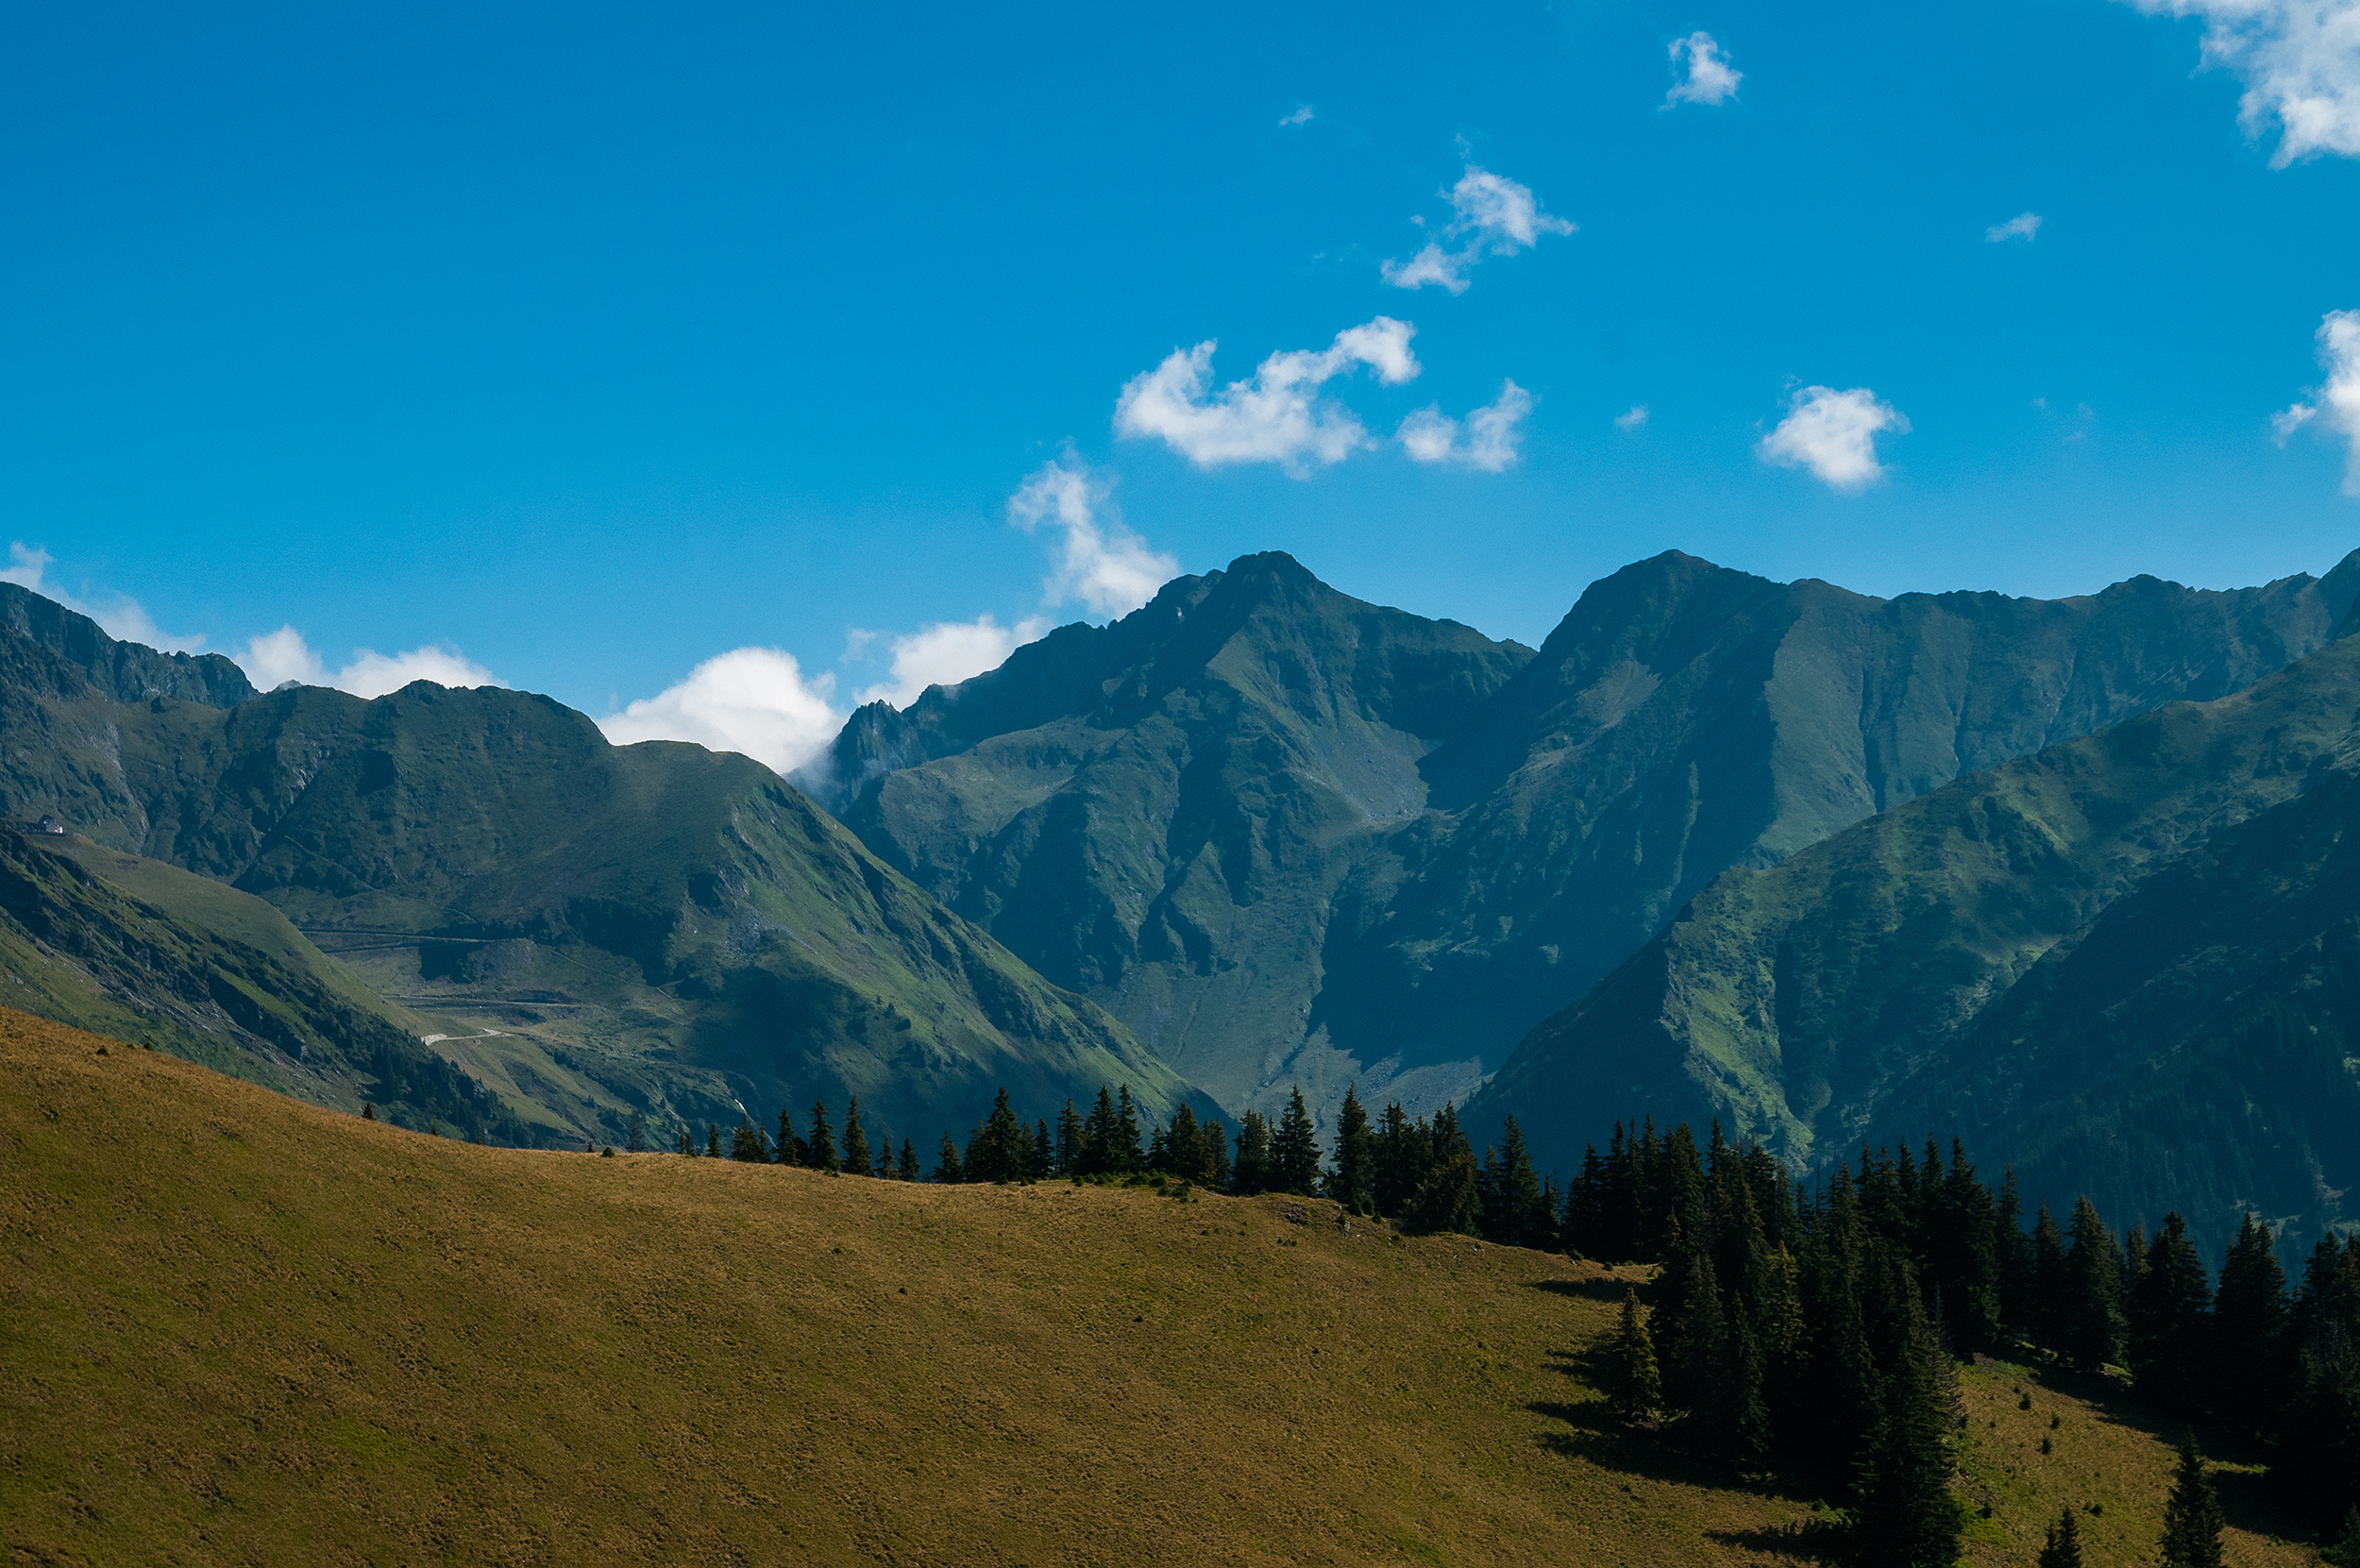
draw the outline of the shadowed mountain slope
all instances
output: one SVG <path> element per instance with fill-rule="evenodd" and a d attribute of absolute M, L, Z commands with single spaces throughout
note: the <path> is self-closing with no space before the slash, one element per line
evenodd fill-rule
<path fill-rule="evenodd" d="M 1169 1113 L 1191 1091 L 1098 1008 L 1044 983 L 988 936 L 938 909 L 799 793 L 750 759 L 668 742 L 612 748 L 589 719 L 548 700 L 496 689 L 449 691 L 422 683 L 371 702 L 317 687 L 284 690 L 225 709 L 160 698 L 139 705 L 114 701 L 47 647 L 17 637 L 14 654 L 44 677 L 0 683 L 9 742 L 0 753 L 0 812 L 53 815 L 107 846 L 164 860 L 265 899 L 392 1001 L 449 1031 L 445 1049 L 532 1118 L 551 1117 L 572 1136 L 617 1141 L 634 1111 L 667 1129 L 720 1121 L 860 1095 L 871 1128 L 925 1140 L 979 1120 L 1002 1082 L 1035 1105 L 1127 1080 L 1151 1111 Z"/>
<path fill-rule="evenodd" d="M 1294 1082 L 1330 1104 L 1348 1082 L 1422 1108 L 1471 1093 L 1528 1029 L 1586 991 L 1724 869 L 1762 866 L 1958 777 L 2180 700 L 2233 693 L 2321 645 L 2360 592 L 2360 555 L 2329 575 L 2218 593 L 2138 578 L 2093 596 L 2048 602 L 1970 593 L 1875 599 L 1813 581 L 1778 584 L 1674 552 L 1637 564 L 1592 586 L 1538 654 L 1336 594 L 1285 556 L 1244 557 L 1228 572 L 1175 581 L 1149 607 L 1107 628 L 1070 627 L 962 686 L 932 689 L 904 714 L 875 704 L 853 717 L 829 760 L 831 797 L 867 844 L 1058 982 L 1096 998 L 1231 1109 L 1281 1099 Z"/>
<path fill-rule="evenodd" d="M 1716 1115 L 1801 1160 L 1862 1137 L 1920 1136 L 1935 1125 L 2013 1151 L 2047 1190 L 2087 1189 L 2113 1217 L 2152 1222 L 2176 1205 L 2219 1239 L 2248 1205 L 2310 1231 L 2350 1214 L 2342 1192 L 2360 1186 L 2360 1095 L 2351 1008 L 2360 1002 L 2360 885 L 2351 830 L 2360 822 L 2360 638 L 2346 636 L 2246 691 L 2207 703 L 2181 703 L 1981 773 L 1884 814 L 1766 870 L 1728 872 L 1586 999 L 1535 1029 L 1469 1112 L 1485 1122 L 1513 1112 L 1548 1140 L 1596 1137 L 1616 1114 Z M 1577 1142 L 1546 1141 L 1541 1155 L 1562 1162 L 1578 1155 Z"/>

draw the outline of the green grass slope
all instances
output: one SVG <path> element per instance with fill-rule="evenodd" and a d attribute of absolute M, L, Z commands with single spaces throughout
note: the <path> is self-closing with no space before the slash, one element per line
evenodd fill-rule
<path fill-rule="evenodd" d="M 1188 1085 L 1095 1005 L 1049 985 L 988 936 L 941 910 L 798 792 L 749 758 L 670 743 L 612 748 L 587 717 L 548 700 L 501 690 L 450 691 L 422 683 L 371 702 L 317 687 L 281 691 L 222 707 L 164 698 L 128 704 L 57 648 L 0 623 L 0 810 L 21 818 L 49 812 L 110 849 L 168 862 L 268 901 L 393 1006 L 435 1023 L 441 1050 L 528 1111 L 546 1135 L 619 1140 L 635 1114 L 666 1140 L 681 1123 L 696 1127 L 860 1096 L 872 1127 L 925 1141 L 978 1121 L 1003 1083 L 1030 1106 L 1126 1082 L 1152 1114 L 1166 1115 L 1192 1095 Z"/>
<path fill-rule="evenodd" d="M 2025 1151 L 2051 1191 L 2088 1190 L 2117 1223 L 2152 1222 L 2179 1206 L 2217 1242 L 2247 1204 L 2316 1229 L 2347 1217 L 2339 1194 L 2360 1176 L 2360 1077 L 2351 1070 L 2349 1022 L 2329 1017 L 2346 981 L 2359 904 L 2344 838 L 2360 798 L 2360 638 L 2347 636 L 2243 692 L 2206 704 L 2183 703 L 1980 774 L 1876 818 L 1769 870 L 1726 874 L 1618 973 L 1526 1039 L 1471 1115 L 1518 1114 L 1564 1160 L 1615 1114 L 1711 1115 L 1800 1159 L 1867 1134 L 1921 1136 L 1930 1125 L 1972 1131 L 1980 1147 Z"/>
<path fill-rule="evenodd" d="M 1625 1286 L 1596 1266 L 1443 1237 L 1394 1243 L 1380 1226 L 1340 1231 L 1320 1204 L 1292 1224 L 1284 1199 L 1173 1201 L 1146 1189 L 914 1187 L 717 1161 L 480 1149 L 312 1108 L 175 1061 L 0 1011 L 0 1549 L 27 1563 L 483 1562 L 1731 1564 L 1817 1560 L 1808 1500 L 1730 1487 L 1648 1437 L 1616 1433 L 1580 1374 Z M 2056 1507 L 2095 1503 L 2089 1562 L 2106 1568 L 2151 1558 L 2169 1449 L 2135 1413 L 2081 1390 L 2037 1387 L 2034 1412 L 2015 1411 L 2018 1373 L 1996 1366 L 1964 1374 L 1961 1495 L 1981 1504 L 1969 1561 L 2029 1566 Z M 2240 1483 L 2227 1486 L 2234 1564 L 2300 1564 Z"/>

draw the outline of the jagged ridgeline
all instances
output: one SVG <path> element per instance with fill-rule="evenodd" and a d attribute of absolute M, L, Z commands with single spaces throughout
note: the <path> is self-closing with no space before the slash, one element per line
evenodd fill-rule
<path fill-rule="evenodd" d="M 1780 584 L 1671 552 L 1593 584 L 1538 652 L 1338 594 L 1284 554 L 1245 556 L 1225 571 L 1174 580 L 1144 609 L 1107 627 L 1070 626 L 1018 652 L 998 671 L 926 694 L 904 712 L 876 703 L 857 713 L 807 783 L 880 855 L 1061 985 L 1097 999 L 1230 1111 L 1276 1109 L 1298 1082 L 1325 1114 L 1356 1077 L 1365 1098 L 1428 1109 L 1471 1094 L 1527 1031 L 1589 990 L 1725 869 L 1762 867 L 1967 774 L 2185 700 L 2236 692 L 2323 644 L 2360 591 L 2360 562 L 2246 590 L 2205 592 L 2141 577 L 2089 597 L 2046 601 L 1968 593 L 1871 599 L 1814 581 Z"/>
<path fill-rule="evenodd" d="M 2354 1217 L 2349 1194 L 2360 1186 L 2360 636 L 2346 635 L 2234 697 L 2177 705 L 1971 777 L 1863 823 L 1770 869 L 1728 872 L 1590 996 L 1534 1031 L 1468 1114 L 1481 1127 L 1507 1112 L 1568 1139 L 1598 1136 L 1599 1105 L 1645 1103 L 1660 1116 L 1709 1115 L 1803 1163 L 1855 1144 L 1955 1126 L 1982 1146 L 2009 1148 L 2029 1189 L 2086 1191 L 2117 1219 L 2151 1226 L 2177 1206 L 2213 1256 L 2250 1208 L 2278 1222 L 2282 1240 L 2304 1243 Z M 1542 1148 L 1543 1161 L 1578 1159 L 1578 1142 Z"/>
<path fill-rule="evenodd" d="M 667 742 L 614 749 L 586 717 L 542 697 L 415 685 L 373 702 L 313 687 L 257 696 L 218 659 L 170 658 L 113 642 L 86 621 L 23 595 L 0 627 L 0 812 L 19 820 L 47 814 L 109 849 L 164 861 L 268 901 L 378 999 L 501 1098 L 536 1138 L 620 1140 L 634 1113 L 658 1133 L 858 1094 L 874 1128 L 920 1137 L 980 1121 L 1000 1084 L 1037 1103 L 1122 1082 L 1158 1118 L 1189 1101 L 1188 1087 L 1103 1011 L 1045 983 L 988 936 L 938 908 L 792 788 L 750 759 Z M 59 932 L 80 918 L 69 901 L 47 914 Z"/>

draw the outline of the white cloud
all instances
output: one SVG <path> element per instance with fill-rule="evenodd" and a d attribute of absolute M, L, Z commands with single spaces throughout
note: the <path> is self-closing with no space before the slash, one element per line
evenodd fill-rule
<path fill-rule="evenodd" d="M 1685 102 L 1716 107 L 1735 95 L 1743 77 L 1709 33 L 1700 30 L 1672 42 L 1668 54 L 1676 69 L 1684 68 L 1685 76 L 1668 91 L 1664 107 Z"/>
<path fill-rule="evenodd" d="M 2328 376 L 2314 402 L 2299 402 L 2272 417 L 2273 426 L 2282 443 L 2296 430 L 2318 418 L 2346 439 L 2350 453 L 2343 487 L 2345 494 L 2360 497 L 2360 311 L 2341 311 L 2326 313 L 2317 333 L 2319 360 Z"/>
<path fill-rule="evenodd" d="M 1544 234 L 1571 235 L 1577 226 L 1544 212 L 1530 188 L 1469 163 L 1460 180 L 1446 194 L 1457 216 L 1441 232 L 1441 242 L 1466 241 L 1455 250 L 1446 250 L 1442 243 L 1430 242 L 1407 262 L 1387 260 L 1379 269 L 1387 284 L 1413 290 L 1431 282 L 1457 295 L 1471 286 L 1465 273 L 1487 256 L 1509 256 L 1535 245 Z"/>
<path fill-rule="evenodd" d="M 1986 243 L 2000 243 L 2019 239 L 2030 243 L 2035 238 L 2044 220 L 2041 215 L 2027 211 L 2001 224 L 1987 228 L 1984 236 Z"/>
<path fill-rule="evenodd" d="M 292 624 L 276 631 L 251 638 L 244 649 L 233 656 L 258 688 L 268 691 L 288 681 L 312 685 L 330 686 L 367 700 L 383 696 L 422 679 L 452 689 L 506 684 L 486 669 L 464 658 L 456 649 L 431 644 L 391 655 L 357 648 L 345 667 L 331 675 Z"/>
<path fill-rule="evenodd" d="M 2250 137 L 2259 140 L 2274 119 L 2281 130 L 2270 162 L 2278 168 L 2325 153 L 2360 158 L 2360 0 L 2129 0 L 2149 14 L 2200 17 L 2207 25 L 2201 50 L 2204 65 L 2232 69 L 2245 84 L 2239 121 Z"/>
<path fill-rule="evenodd" d="M 1436 404 L 1408 415 L 1396 435 L 1414 462 L 1427 464 L 1448 464 L 1495 473 L 1514 465 L 1522 423 L 1532 408 L 1532 396 L 1510 379 L 1505 381 L 1494 402 L 1471 412 L 1463 422 L 1442 414 Z"/>
<path fill-rule="evenodd" d="M 1000 626 L 987 613 L 975 621 L 937 623 L 892 642 L 890 679 L 861 691 L 854 700 L 862 704 L 883 700 L 898 709 L 909 707 L 930 685 L 951 685 L 1000 666 L 1019 646 L 1039 639 L 1052 626 L 1047 616 L 1030 616 L 1010 627 Z"/>
<path fill-rule="evenodd" d="M 1649 411 L 1646 405 L 1641 404 L 1615 417 L 1612 422 L 1616 429 L 1627 433 L 1635 432 L 1645 425 L 1649 418 Z"/>
<path fill-rule="evenodd" d="M 1805 467 L 1828 485 L 1846 493 L 1858 493 L 1883 474 L 1873 441 L 1881 430 L 1906 434 L 1910 427 L 1905 415 L 1864 387 L 1842 391 L 1816 384 L 1800 389 L 1789 397 L 1790 413 L 1756 448 L 1762 459 L 1784 465 Z"/>
<path fill-rule="evenodd" d="M 1175 558 L 1156 552 L 1121 522 L 1108 504 L 1108 482 L 1070 457 L 1046 464 L 1028 478 L 1007 503 L 1010 522 L 1031 533 L 1046 521 L 1063 531 L 1055 571 L 1043 582 L 1048 604 L 1078 600 L 1098 615 L 1116 616 L 1141 606 L 1180 570 Z"/>
<path fill-rule="evenodd" d="M 1291 112 L 1280 119 L 1277 123 L 1280 127 L 1289 127 L 1297 126 L 1310 123 L 1316 116 L 1312 106 L 1304 103 Z"/>
<path fill-rule="evenodd" d="M 69 610 L 96 621 L 111 637 L 173 652 L 194 652 L 201 649 L 206 639 L 201 635 L 179 637 L 163 632 L 137 600 L 123 595 L 113 595 L 103 604 L 87 603 L 45 579 L 54 559 L 46 549 L 15 542 L 9 548 L 10 565 L 0 570 L 0 582 L 14 583 L 48 599 Z"/>
<path fill-rule="evenodd" d="M 1254 377 L 1208 393 L 1213 339 L 1171 354 L 1155 368 L 1132 379 L 1119 396 L 1114 424 L 1118 435 L 1158 438 L 1200 466 L 1273 461 L 1299 478 L 1311 467 L 1331 464 L 1374 443 L 1357 417 L 1341 405 L 1318 396 L 1325 382 L 1364 364 L 1385 384 L 1399 384 L 1417 377 L 1421 368 L 1408 346 L 1415 327 L 1382 315 L 1339 333 L 1328 349 L 1276 352 L 1260 363 Z"/>
<path fill-rule="evenodd" d="M 697 666 L 683 682 L 598 721 L 610 741 L 619 746 L 658 739 L 692 742 L 715 750 L 743 752 L 784 775 L 826 750 L 847 717 L 833 706 L 834 677 L 830 673 L 806 681 L 794 656 L 774 648 L 748 647 L 722 653 Z"/>

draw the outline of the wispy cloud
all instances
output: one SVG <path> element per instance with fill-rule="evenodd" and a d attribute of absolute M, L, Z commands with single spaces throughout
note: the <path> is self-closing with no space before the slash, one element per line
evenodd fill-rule
<path fill-rule="evenodd" d="M 1764 461 L 1805 468 L 1834 489 L 1848 494 L 1858 493 L 1884 474 L 1873 442 L 1880 432 L 1906 433 L 1911 427 L 1903 413 L 1864 387 L 1841 391 L 1814 384 L 1795 392 L 1788 400 L 1790 413 L 1757 447 Z"/>
<path fill-rule="evenodd" d="M 2346 495 L 2360 497 L 2360 311 L 2337 311 L 2325 315 L 2316 334 L 2319 360 L 2328 376 L 2312 401 L 2298 402 L 2274 416 L 2272 422 L 2281 444 L 2297 430 L 2318 419 L 2345 439 L 2349 453 L 2343 489 Z"/>
<path fill-rule="evenodd" d="M 1316 118 L 1313 107 L 1307 104 L 1302 104 L 1290 113 L 1279 120 L 1276 124 L 1281 127 L 1290 127 L 1302 126 L 1309 123 Z"/>
<path fill-rule="evenodd" d="M 2245 85 L 2239 121 L 2249 136 L 2259 141 L 2274 121 L 2281 131 L 2270 163 L 2279 168 L 2324 154 L 2360 158 L 2360 0 L 2127 0 L 2149 14 L 2200 18 L 2207 24 L 2202 44 L 2203 64 L 2232 70 Z"/>
<path fill-rule="evenodd" d="M 1406 417 L 1396 436 L 1413 460 L 1424 464 L 1447 464 L 1470 467 L 1486 472 L 1500 472 L 1515 464 L 1522 425 L 1534 403 L 1530 395 L 1509 379 L 1492 404 L 1473 410 L 1462 421 L 1445 415 L 1433 404 Z"/>
<path fill-rule="evenodd" d="M 1698 31 L 1671 42 L 1668 57 L 1680 76 L 1667 93 L 1664 108 L 1683 103 L 1717 106 L 1735 96 L 1744 76 L 1732 66 L 1721 47 L 1708 32 Z"/>
<path fill-rule="evenodd" d="M 1210 391 L 1210 364 L 1216 339 L 1171 353 L 1159 365 L 1126 383 L 1119 397 L 1113 426 L 1120 436 L 1158 438 L 1200 466 L 1274 462 L 1297 478 L 1374 444 L 1358 419 L 1345 407 L 1320 395 L 1326 381 L 1364 365 L 1384 384 L 1399 384 L 1417 377 L 1421 368 L 1408 347 L 1415 327 L 1382 315 L 1339 333 L 1327 349 L 1280 352 L 1261 362 L 1254 378 Z"/>
<path fill-rule="evenodd" d="M 25 587 L 96 622 L 112 637 L 175 652 L 195 652 L 203 647 L 203 635 L 177 636 L 164 632 L 138 601 L 126 595 L 113 594 L 99 602 L 86 602 L 46 579 L 55 558 L 44 548 L 16 542 L 9 547 L 10 565 L 0 569 L 0 581 Z"/>
<path fill-rule="evenodd" d="M 598 721 L 610 741 L 619 746 L 650 740 L 684 741 L 751 757 L 784 775 L 824 750 L 848 717 L 833 706 L 834 675 L 825 673 L 807 681 L 793 655 L 776 648 L 748 647 L 722 653 L 697 666 L 682 683 Z"/>
<path fill-rule="evenodd" d="M 1031 533 L 1045 524 L 1061 531 L 1054 569 L 1044 582 L 1045 602 L 1051 606 L 1077 600 L 1095 614 L 1113 617 L 1143 605 L 1163 584 L 1180 573 L 1175 558 L 1155 551 L 1122 523 L 1110 503 L 1111 481 L 1070 457 L 1046 464 L 1030 475 L 1007 503 L 1010 522 Z"/>
<path fill-rule="evenodd" d="M 1440 233 L 1407 262 L 1387 259 L 1379 268 L 1385 282 L 1408 290 L 1435 283 L 1456 295 L 1471 286 L 1466 273 L 1488 256 L 1510 256 L 1534 245 L 1546 234 L 1571 235 L 1576 225 L 1545 212 L 1530 188 L 1470 163 L 1459 180 L 1446 194 L 1456 216 Z"/>
<path fill-rule="evenodd" d="M 1614 418 L 1612 422 L 1616 430 L 1627 433 L 1634 432 L 1644 427 L 1649 418 L 1649 411 L 1646 405 L 1639 404 Z"/>
<path fill-rule="evenodd" d="M 422 680 L 451 688 L 500 686 L 506 683 L 453 648 L 434 643 L 392 655 L 357 648 L 346 664 L 332 675 L 293 625 L 285 625 L 276 632 L 255 636 L 234 657 L 259 689 L 271 690 L 290 681 L 308 685 L 330 686 L 368 700 L 382 696 Z"/>
<path fill-rule="evenodd" d="M 907 708 L 931 685 L 952 685 L 997 667 L 1020 646 L 1038 639 L 1051 629 L 1047 616 L 1031 616 L 1005 628 L 987 613 L 974 621 L 938 623 L 892 641 L 889 680 L 863 689 L 854 700 L 861 704 L 882 700 L 897 708 Z"/>
<path fill-rule="evenodd" d="M 2016 240 L 2031 242 L 2035 238 L 2044 220 L 2039 214 L 2027 211 L 2001 224 L 1988 227 L 1983 234 L 1986 243 L 1998 244 Z"/>

